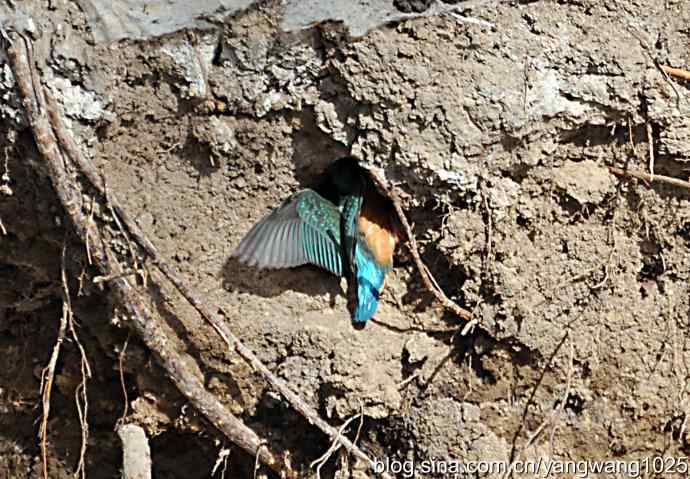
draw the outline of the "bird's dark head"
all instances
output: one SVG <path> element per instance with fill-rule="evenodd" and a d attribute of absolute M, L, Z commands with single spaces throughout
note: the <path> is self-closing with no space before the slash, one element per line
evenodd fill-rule
<path fill-rule="evenodd" d="M 352 321 L 356 323 L 363 323 L 372 318 L 376 311 L 379 298 L 379 291 L 369 280 L 362 276 L 358 276 L 357 280 L 358 286 L 357 303 L 352 313 Z"/>
<path fill-rule="evenodd" d="M 358 190 L 361 186 L 364 178 L 362 169 L 355 158 L 350 156 L 346 156 L 337 160 L 330 165 L 327 170 L 328 177 L 341 195 L 346 195 Z"/>

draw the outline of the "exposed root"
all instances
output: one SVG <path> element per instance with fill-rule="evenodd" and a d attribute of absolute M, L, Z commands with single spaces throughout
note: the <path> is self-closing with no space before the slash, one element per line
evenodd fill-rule
<path fill-rule="evenodd" d="M 74 317 L 72 313 L 70 294 L 67 280 L 65 264 L 65 255 L 66 247 L 63 248 L 61 274 L 64 302 L 67 306 L 68 313 L 67 318 L 67 323 L 72 339 L 77 346 L 80 353 L 80 370 L 82 380 L 75 390 L 75 402 L 78 414 L 80 425 L 82 438 L 80 450 L 79 461 L 75 473 L 75 477 L 81 475 L 82 479 L 86 479 L 85 462 L 85 457 L 88 441 L 88 409 L 87 382 L 92 376 L 91 369 L 83 346 L 76 332 Z"/>
<path fill-rule="evenodd" d="M 89 265 L 93 265 L 93 262 L 91 254 L 91 251 L 88 234 L 85 240 L 85 248 L 87 256 L 87 260 Z M 93 224 L 94 208 L 95 199 L 91 198 L 89 213 L 88 220 L 87 220 L 89 225 Z"/>
<path fill-rule="evenodd" d="M 117 423 L 123 423 L 128 414 L 128 395 L 125 382 L 124 373 L 124 364 L 125 356 L 130 337 L 131 332 L 125 341 L 121 351 L 119 352 L 118 357 L 118 370 L 119 374 L 120 384 L 123 394 L 123 400 L 124 404 L 123 409 L 123 413 Z"/>
<path fill-rule="evenodd" d="M 646 123 L 646 131 L 648 143 L 649 157 L 649 172 L 652 183 L 654 180 L 654 167 L 655 161 L 654 148 L 652 127 L 650 123 Z"/>
<path fill-rule="evenodd" d="M 460 331 L 460 336 L 466 336 L 471 333 L 474 329 L 480 322 L 478 317 L 474 315 L 479 307 L 482 303 L 481 297 L 475 306 L 472 312 L 473 318 L 468 322 L 464 325 Z"/>
<path fill-rule="evenodd" d="M 660 64 L 656 57 L 651 53 L 654 51 L 643 37 L 642 33 L 636 27 L 631 24 L 628 24 L 628 30 L 638 41 L 640 45 L 658 70 L 673 90 L 676 96 L 676 106 L 679 106 L 681 98 L 683 98 L 670 77 L 668 70 L 671 67 L 666 67 Z"/>
<path fill-rule="evenodd" d="M 552 424 L 553 426 L 549 440 L 551 445 L 553 442 L 553 438 L 556 428 L 556 422 L 565 406 L 567 399 L 570 395 L 573 372 L 574 348 L 571 341 L 570 346 L 569 364 L 567 374 L 566 384 L 563 396 L 557 406 L 548 417 L 544 419 L 541 423 L 529 437 L 523 447 L 514 456 L 516 459 L 511 462 L 506 471 L 502 477 L 504 479 L 511 476 L 516 463 L 523 452 L 529 448 L 540 435 L 547 425 Z M 569 336 L 567 331 L 564 340 Z"/>
<path fill-rule="evenodd" d="M 71 306 L 67 300 L 63 299 L 63 309 L 59 327 L 58 334 L 52 353 L 47 366 L 43 369 L 41 377 L 42 409 L 41 423 L 39 429 L 39 435 L 43 473 L 44 479 L 48 479 L 47 448 L 47 435 L 52 387 L 54 382 L 55 370 L 62 344 L 64 340 L 69 318 L 72 314 Z M 62 271 L 64 276 L 65 245 L 63 245 L 62 258 Z"/>
<path fill-rule="evenodd" d="M 632 127 L 632 119 L 629 115 L 628 118 L 627 124 L 628 128 L 628 133 L 629 141 L 633 155 L 633 156 L 637 157 L 637 153 L 634 141 Z"/>
<path fill-rule="evenodd" d="M 657 182 L 658 183 L 662 183 L 678 187 L 690 191 L 690 182 L 671 177 L 660 175 L 654 175 L 634 170 L 624 169 L 613 167 L 609 167 L 609 171 L 616 176 L 639 179 L 649 183 Z"/>
<path fill-rule="evenodd" d="M 398 390 L 401 390 L 407 386 L 407 385 L 420 376 L 420 371 L 418 370 L 407 378 L 397 384 L 396 386 Z"/>
<path fill-rule="evenodd" d="M 523 411 L 521 423 L 513 438 L 513 444 L 509 460 L 509 465 L 501 479 L 506 479 L 512 476 L 513 470 L 521 454 L 530 447 L 548 424 L 554 423 L 556 418 L 560 415 L 560 410 L 564 407 L 570 393 L 573 368 L 573 361 L 574 349 L 571 341 L 570 348 L 569 365 L 567 375 L 566 386 L 564 395 L 557 407 L 537 428 L 528 438 L 524 446 L 518 451 L 516 447 L 516 441 L 524 427 L 526 418 L 529 408 L 533 401 L 535 394 L 542 382 L 547 370 L 565 342 L 569 338 L 570 330 L 568 329 L 559 343 L 545 366 L 539 379 L 535 385 Z"/>
<path fill-rule="evenodd" d="M 316 475 L 317 479 L 321 479 L 320 472 L 322 467 L 341 446 L 341 442 L 337 440 L 345 431 L 351 422 L 357 419 L 360 419 L 357 433 L 353 443 L 356 444 L 360 434 L 363 423 L 363 411 L 359 411 L 361 412 L 348 419 L 338 430 L 338 437 L 333 440 L 328 450 L 319 458 L 311 463 L 310 466 L 312 469 L 316 465 Z"/>
<path fill-rule="evenodd" d="M 257 453 L 255 457 L 255 461 L 253 473 L 253 479 L 257 479 L 258 471 L 259 471 L 261 462 L 260 457 L 261 452 L 262 448 L 266 447 L 265 444 L 261 443 L 257 449 Z"/>
<path fill-rule="evenodd" d="M 227 447 L 222 447 L 219 451 L 213 468 L 210 476 L 215 476 L 216 473 L 222 464 L 221 476 L 220 474 L 221 479 L 225 479 L 225 475 L 226 473 L 228 460 L 230 453 L 230 449 L 226 448 Z"/>
<path fill-rule="evenodd" d="M 48 365 L 43 371 L 41 380 L 42 402 L 43 411 L 39 431 L 40 444 L 44 478 L 48 478 L 47 451 L 47 432 L 50 409 L 50 402 L 56 367 L 61 346 L 65 339 L 67 329 L 69 329 L 72 339 L 78 347 L 81 357 L 81 369 L 82 381 L 75 390 L 75 400 L 81 428 L 82 438 L 79 460 L 75 473 L 75 477 L 80 475 L 84 479 L 85 475 L 85 457 L 88 441 L 88 425 L 87 418 L 88 412 L 87 381 L 91 376 L 91 370 L 83 347 L 77 336 L 67 280 L 65 263 L 66 247 L 66 242 L 62 248 L 61 263 L 61 277 L 63 292 L 63 313 L 60 320 L 58 335 Z"/>

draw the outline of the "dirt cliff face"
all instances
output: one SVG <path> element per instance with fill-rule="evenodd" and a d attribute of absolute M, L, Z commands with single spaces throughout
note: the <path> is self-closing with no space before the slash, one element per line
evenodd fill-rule
<path fill-rule="evenodd" d="M 665 454 L 674 457 L 690 454 L 688 425 L 690 229 L 689 193 L 681 187 L 614 177 L 607 167 L 614 166 L 685 179 L 690 169 L 690 102 L 687 83 L 666 76 L 654 65 L 690 66 L 690 5 L 683 1 L 650 2 L 581 0 L 502 6 L 469 11 L 494 27 L 462 22 L 451 16 L 424 17 L 382 27 L 353 40 L 331 23 L 291 33 L 280 32 L 277 7 L 255 8 L 229 19 L 221 31 L 182 32 L 155 39 L 94 45 L 83 13 L 72 3 L 56 2 L 50 18 L 38 17 L 37 55 L 48 60 L 41 74 L 60 101 L 77 141 L 95 162 L 111 190 L 168 259 L 225 315 L 232 330 L 272 369 L 336 426 L 362 410 L 365 416 L 358 443 L 376 456 L 400 459 L 504 460 L 526 458 L 629 460 Z M 219 450 L 231 447 L 228 477 L 251 477 L 254 459 L 233 448 L 187 405 L 128 327 L 107 288 L 82 283 L 79 274 L 86 266 L 84 245 L 74 237 L 48 179 L 19 106 L 10 69 L 0 55 L 0 221 L 0 354 L 6 365 L 0 372 L 0 477 L 38 477 L 40 466 L 35 420 L 40 414 L 40 371 L 49 361 L 61 314 L 60 254 L 66 241 L 80 334 L 94 373 L 89 385 L 87 477 L 116 477 L 121 453 L 113 427 L 124 410 L 150 434 L 155 477 L 210 476 Z M 290 193 L 315 181 L 331 160 L 351 153 L 399 186 L 426 264 L 446 294 L 475 313 L 479 324 L 463 336 L 463 322 L 441 309 L 424 289 L 403 245 L 374 321 L 361 331 L 351 327 L 340 280 L 312 267 L 265 272 L 239 265 L 230 255 L 248 229 Z M 330 446 L 326 438 L 294 412 L 166 286 L 155 291 L 171 328 L 183 339 L 178 346 L 193 355 L 207 388 L 304 470 Z M 48 440 L 51 477 L 68 477 L 76 466 L 81 435 L 73 398 L 79 379 L 79 350 L 68 341 L 58 364 Z M 323 475 L 345 468 L 335 455 Z"/>

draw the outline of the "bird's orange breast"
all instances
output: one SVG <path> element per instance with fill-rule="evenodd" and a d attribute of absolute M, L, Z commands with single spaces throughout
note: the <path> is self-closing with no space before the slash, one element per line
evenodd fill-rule
<path fill-rule="evenodd" d="M 392 267 L 394 251 L 399 239 L 399 234 L 396 224 L 392 218 L 392 208 L 387 202 L 376 193 L 370 193 L 365 196 L 358 220 L 358 227 L 375 259 L 378 264 L 387 267 Z"/>

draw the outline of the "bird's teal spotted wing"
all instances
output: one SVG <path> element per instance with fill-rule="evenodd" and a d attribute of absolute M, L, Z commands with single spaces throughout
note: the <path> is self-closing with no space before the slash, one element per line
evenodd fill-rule
<path fill-rule="evenodd" d="M 350 195 L 346 196 L 342 202 L 341 231 L 343 239 L 344 252 L 347 258 L 349 267 L 356 272 L 355 248 L 358 232 L 358 220 L 363 201 L 362 188 Z"/>
<path fill-rule="evenodd" d="M 319 266 L 339 276 L 342 275 L 342 262 L 340 248 L 340 213 L 337 207 L 314 191 L 307 189 L 296 193 L 284 201 L 282 205 L 256 224 L 243 239 L 233 255 L 246 264 L 263 268 L 278 268 L 293 267 L 309 263 Z"/>
<path fill-rule="evenodd" d="M 340 226 L 342 249 L 343 255 L 345 259 L 345 266 L 344 271 L 348 286 L 347 291 L 348 306 L 351 311 L 355 310 L 358 303 L 359 305 L 358 290 L 358 265 L 356 260 L 356 256 L 358 231 L 358 220 L 363 200 L 362 189 L 361 185 L 357 185 L 358 187 L 351 194 L 346 196 L 341 202 L 342 213 Z"/>
<path fill-rule="evenodd" d="M 328 174 L 336 189 L 340 195 L 339 206 L 342 212 L 341 221 L 341 246 L 346 259 L 345 270 L 350 276 L 356 274 L 355 248 L 358 234 L 357 230 L 360 211 L 362 207 L 367 177 L 363 170 L 358 164 L 357 160 L 352 157 L 343 157 L 332 163 L 328 169 Z"/>

